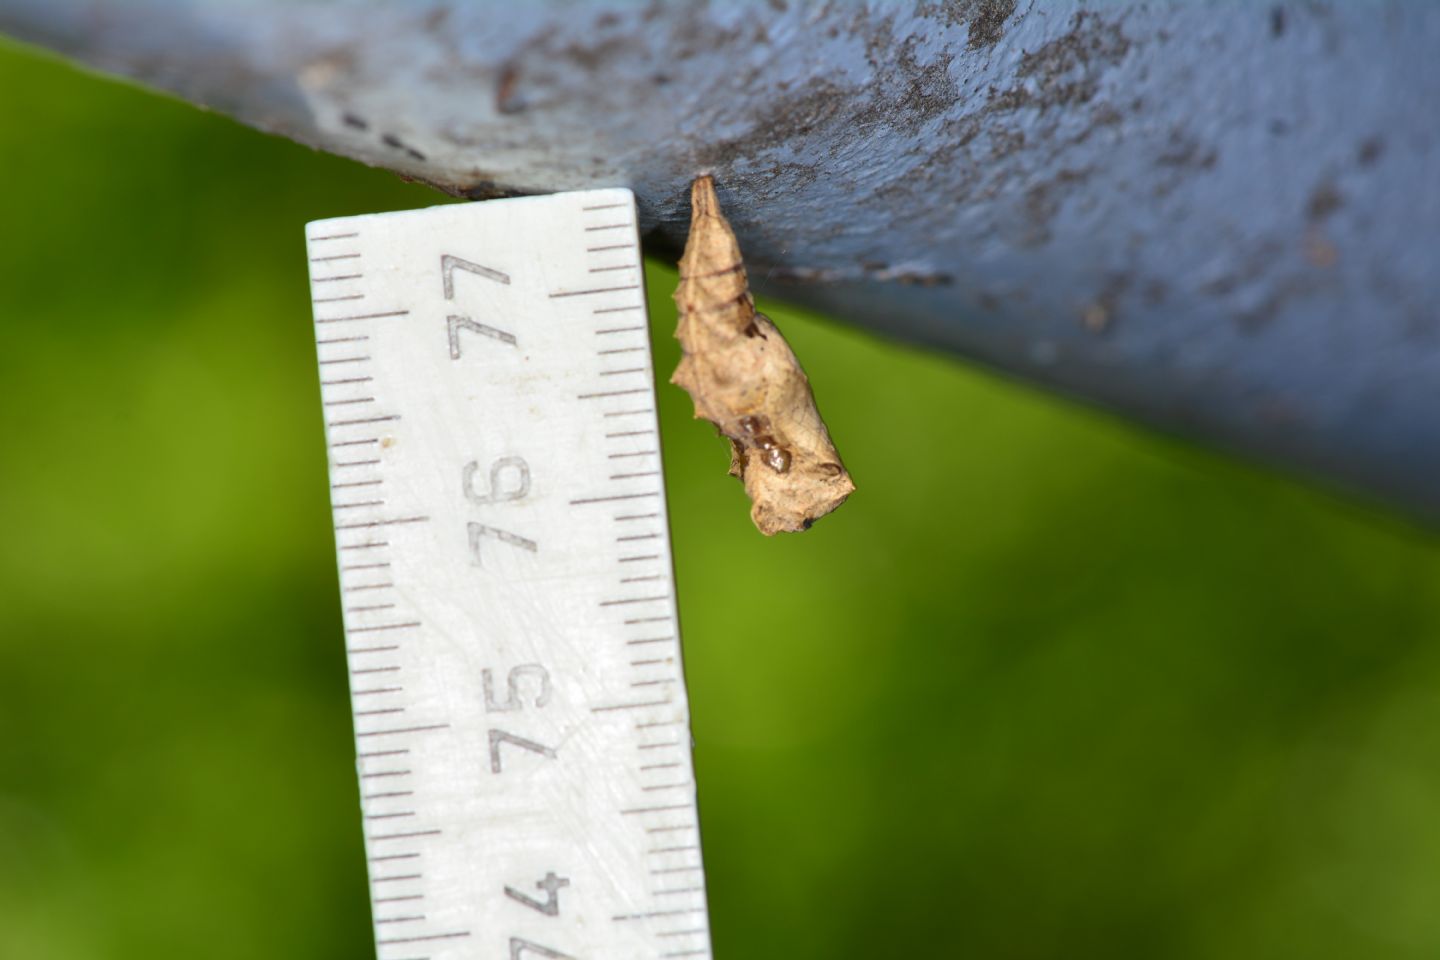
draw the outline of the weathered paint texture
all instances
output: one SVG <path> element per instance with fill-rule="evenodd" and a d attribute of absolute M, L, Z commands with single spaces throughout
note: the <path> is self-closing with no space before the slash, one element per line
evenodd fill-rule
<path fill-rule="evenodd" d="M 1118 2 L 959 0 L 913 3 L 431 3 L 292 3 L 279 0 L 0 0 L 0 29 L 235 115 L 257 126 L 473 197 L 614 185 L 635 189 L 652 248 L 679 251 L 688 221 L 687 186 L 698 172 L 714 172 L 757 286 L 894 336 L 947 348 L 1172 430 L 1440 515 L 1440 56 L 1440 6 L 1424 0 L 1352 3 Z"/>

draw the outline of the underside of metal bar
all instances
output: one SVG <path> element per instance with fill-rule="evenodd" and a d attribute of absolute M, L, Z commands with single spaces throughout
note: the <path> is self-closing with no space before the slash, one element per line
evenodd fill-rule
<path fill-rule="evenodd" d="M 1423 516 L 1440 517 L 1440 4 L 1417 0 L 1347 4 L 954 0 L 906 4 L 799 2 L 302 3 L 271 0 L 0 0 L 0 30 L 233 115 L 252 125 L 474 198 L 623 184 L 635 190 L 651 247 L 678 250 L 685 234 L 690 179 L 713 171 L 758 287 L 885 334 L 954 351 L 1161 427 L 1377 496 Z"/>

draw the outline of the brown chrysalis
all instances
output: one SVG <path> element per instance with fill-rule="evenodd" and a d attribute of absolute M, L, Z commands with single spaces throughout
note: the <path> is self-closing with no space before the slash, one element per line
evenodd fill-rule
<path fill-rule="evenodd" d="M 712 421 L 732 444 L 731 474 L 741 479 L 752 502 L 751 519 L 764 535 L 802 530 L 840 505 L 854 489 L 816 407 L 809 383 L 795 356 L 775 325 L 756 311 L 736 238 L 719 207 L 711 175 L 704 175 L 692 185 L 692 217 L 689 237 L 679 265 L 680 281 L 674 296 L 680 309 L 676 334 L 684 355 L 671 380 L 692 395 L 696 417 Z"/>

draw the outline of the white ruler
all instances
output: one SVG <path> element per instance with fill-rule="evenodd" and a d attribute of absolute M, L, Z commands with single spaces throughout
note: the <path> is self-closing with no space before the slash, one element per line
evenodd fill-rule
<path fill-rule="evenodd" d="M 642 275 L 632 194 L 613 189 L 328 220 L 308 224 L 308 244 L 376 942 L 380 960 L 501 960 L 705 957 L 710 946 Z"/>

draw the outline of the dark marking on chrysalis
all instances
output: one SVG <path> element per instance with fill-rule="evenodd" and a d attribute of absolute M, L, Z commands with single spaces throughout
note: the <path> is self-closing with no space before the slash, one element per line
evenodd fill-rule
<path fill-rule="evenodd" d="M 788 472 L 791 462 L 791 456 L 789 452 L 777 446 L 765 448 L 764 458 L 767 465 L 777 473 L 782 474 Z"/>

